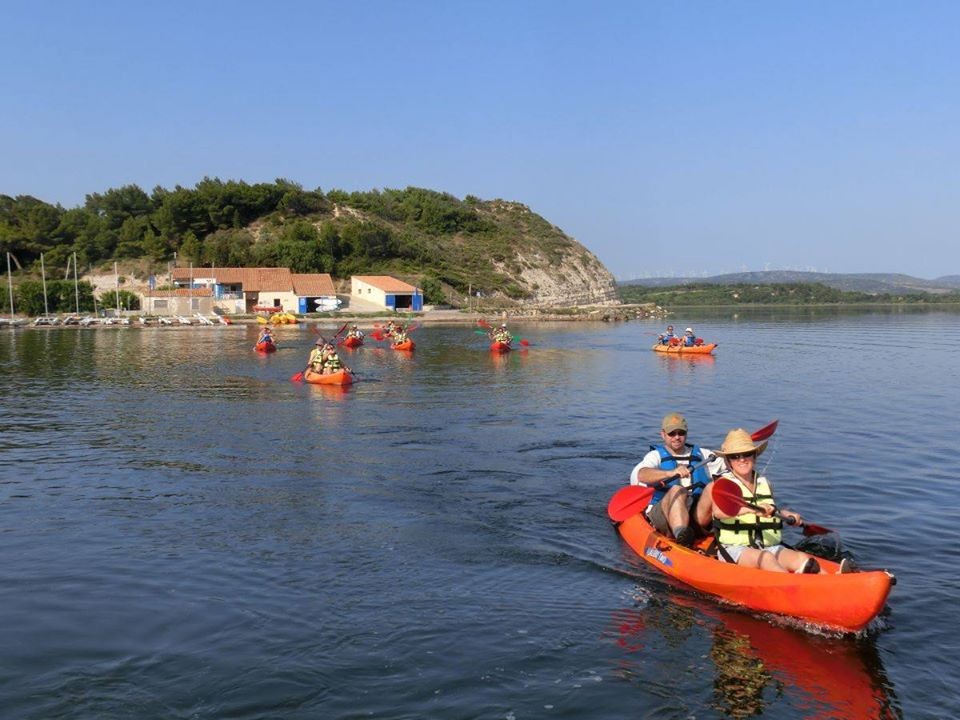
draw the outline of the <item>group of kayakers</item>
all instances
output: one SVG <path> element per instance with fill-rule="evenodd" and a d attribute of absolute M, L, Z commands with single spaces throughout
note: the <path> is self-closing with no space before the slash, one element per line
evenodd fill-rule
<path fill-rule="evenodd" d="M 347 332 L 344 339 L 356 338 L 355 339 L 362 341 L 364 337 L 364 332 L 357 327 L 359 325 L 353 324 Z"/>
<path fill-rule="evenodd" d="M 308 361 L 308 368 L 315 373 L 329 375 L 345 370 L 352 372 L 343 362 L 336 351 L 335 345 L 321 337 L 315 343 L 315 348 L 311 351 Z M 403 325 L 390 320 L 383 328 L 377 328 L 373 336 L 377 340 L 389 339 L 393 345 L 398 345 L 408 340 L 408 334 Z M 364 332 L 354 323 L 343 336 L 343 342 L 353 339 L 357 341 L 354 345 L 361 344 L 365 336 Z"/>
<path fill-rule="evenodd" d="M 260 331 L 259 335 L 256 342 L 257 345 L 260 345 L 264 343 L 274 343 L 272 332 L 268 326 L 263 326 Z"/>
<path fill-rule="evenodd" d="M 658 342 L 663 345 L 679 345 L 687 347 L 691 347 L 703 344 L 703 339 L 696 337 L 692 327 L 687 327 L 681 337 L 676 334 L 672 325 L 668 325 L 666 331 L 658 335 Z"/>
<path fill-rule="evenodd" d="M 718 560 L 777 572 L 822 573 L 816 557 L 788 547 L 781 542 L 783 521 L 801 526 L 804 519 L 796 512 L 775 506 L 771 482 L 756 471 L 756 459 L 767 448 L 767 441 L 756 443 L 748 431 L 738 428 L 728 432 L 719 450 L 711 451 L 688 441 L 688 423 L 682 414 L 673 411 L 663 418 L 660 429 L 661 443 L 651 446 L 649 451 L 630 473 L 630 484 L 654 487 L 654 493 L 646 510 L 647 519 L 660 534 L 676 539 L 678 544 L 690 547 L 703 538 L 714 535 Z M 730 508 L 729 504 L 713 502 L 717 483 L 723 483 L 722 492 L 734 486 L 740 495 L 734 498 L 738 508 L 735 513 L 724 512 L 719 505 Z M 854 570 L 849 560 L 841 561 L 839 572 L 844 573 Z"/>
<path fill-rule="evenodd" d="M 508 345 L 513 342 L 513 336 L 509 331 L 505 323 L 501 323 L 498 327 L 493 327 L 487 332 L 492 342 L 499 342 Z"/>
<path fill-rule="evenodd" d="M 311 352 L 308 361 L 308 367 L 312 372 L 323 375 L 333 374 L 344 369 L 350 370 L 344 364 L 337 353 L 334 345 L 321 338 L 315 342 L 315 347 Z"/>

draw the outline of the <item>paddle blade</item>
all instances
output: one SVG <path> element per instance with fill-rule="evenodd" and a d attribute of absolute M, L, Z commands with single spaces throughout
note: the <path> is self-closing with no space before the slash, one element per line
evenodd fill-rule
<path fill-rule="evenodd" d="M 713 484 L 712 495 L 713 504 L 725 515 L 730 516 L 735 516 L 739 510 L 747 505 L 738 486 L 733 481 L 722 477 L 715 480 Z"/>
<path fill-rule="evenodd" d="M 488 333 L 485 331 L 480 329 L 476 329 L 475 331 L 474 329 L 475 334 L 481 335 L 486 337 Z"/>
<path fill-rule="evenodd" d="M 488 329 L 492 327 L 488 322 L 482 319 L 481 319 L 477 321 L 479 326 L 483 328 L 487 328 Z"/>
<path fill-rule="evenodd" d="M 654 493 L 653 487 L 641 485 L 629 485 L 617 491 L 612 497 L 608 504 L 608 515 L 613 522 L 622 522 L 639 513 L 643 512 L 648 505 Z"/>
<path fill-rule="evenodd" d="M 521 339 L 519 343 L 523 346 L 530 346 L 530 344 L 529 340 L 525 339 Z"/>
<path fill-rule="evenodd" d="M 772 436 L 776 431 L 779 420 L 774 420 L 774 421 L 752 433 L 750 438 L 755 442 L 765 440 Z"/>
<path fill-rule="evenodd" d="M 828 528 L 821 526 L 804 522 L 803 527 L 803 536 L 812 536 L 829 534 L 835 532 Z"/>
<path fill-rule="evenodd" d="M 290 381 L 293 382 L 301 382 L 303 381 L 304 373 L 305 372 L 301 371 L 292 376 L 291 375 Z"/>

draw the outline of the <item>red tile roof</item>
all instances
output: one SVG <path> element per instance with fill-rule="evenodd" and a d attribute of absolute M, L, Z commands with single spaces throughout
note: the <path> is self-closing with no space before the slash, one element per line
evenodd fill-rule
<path fill-rule="evenodd" d="M 371 286 L 388 293 L 408 293 L 412 294 L 416 291 L 415 287 L 393 277 L 385 275 L 374 275 L 372 276 L 352 276 L 357 279 Z"/>
<path fill-rule="evenodd" d="M 325 296 L 335 296 L 336 292 L 331 275 L 327 273 L 315 273 L 311 274 L 293 274 L 292 279 L 295 294 L 300 297 Z"/>
<path fill-rule="evenodd" d="M 156 290 L 148 291 L 143 293 L 144 297 L 156 297 L 160 298 L 167 297 L 208 297 L 212 296 L 212 288 L 183 288 L 171 290 Z"/>

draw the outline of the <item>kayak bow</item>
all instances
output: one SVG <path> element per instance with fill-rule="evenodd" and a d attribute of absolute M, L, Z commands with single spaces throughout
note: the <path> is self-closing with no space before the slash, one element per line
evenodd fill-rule
<path fill-rule="evenodd" d="M 849 632 L 861 630 L 881 611 L 895 580 L 891 574 L 882 570 L 837 574 L 838 564 L 822 558 L 817 559 L 825 574 L 804 574 L 782 573 L 739 566 L 718 560 L 705 554 L 702 550 L 685 548 L 657 532 L 643 514 L 638 513 L 618 525 L 619 533 L 637 554 L 660 571 L 701 591 L 752 610 L 773 613 L 800 619 L 824 627 Z"/>

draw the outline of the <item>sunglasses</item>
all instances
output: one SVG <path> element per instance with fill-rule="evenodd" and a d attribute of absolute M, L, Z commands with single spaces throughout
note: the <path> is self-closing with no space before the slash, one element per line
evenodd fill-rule
<path fill-rule="evenodd" d="M 743 453 L 731 454 L 727 456 L 728 459 L 733 460 L 751 459 L 755 457 L 755 452 L 749 452 L 747 453 Z"/>
<path fill-rule="evenodd" d="M 666 434 L 670 437 L 685 436 L 687 435 L 687 431 L 685 430 L 674 430 Z"/>

